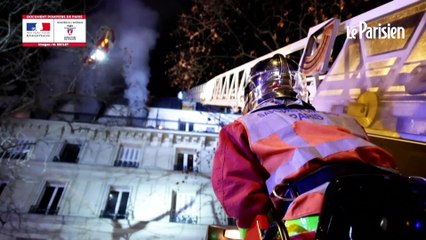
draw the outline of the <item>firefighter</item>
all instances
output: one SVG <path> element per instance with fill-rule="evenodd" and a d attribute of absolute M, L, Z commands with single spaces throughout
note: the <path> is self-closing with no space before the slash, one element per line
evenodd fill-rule
<path fill-rule="evenodd" d="M 396 171 L 395 161 L 387 151 L 369 142 L 364 129 L 350 116 L 319 112 L 309 103 L 303 77 L 300 72 L 293 70 L 287 58 L 278 53 L 272 57 L 257 63 L 250 71 L 250 78 L 245 90 L 245 104 L 242 117 L 222 128 L 219 135 L 219 143 L 214 158 L 212 177 L 212 185 L 215 193 L 228 215 L 235 219 L 243 239 L 254 220 L 271 220 L 271 216 L 284 220 L 291 238 L 304 239 L 313 239 L 318 221 L 318 216 L 321 209 L 324 192 L 329 182 L 339 176 L 370 171 Z M 311 172 L 323 172 L 316 178 L 310 181 Z"/>

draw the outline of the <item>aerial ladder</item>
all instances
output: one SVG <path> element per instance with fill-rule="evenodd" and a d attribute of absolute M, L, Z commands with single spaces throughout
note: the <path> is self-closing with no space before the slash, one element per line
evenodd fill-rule
<path fill-rule="evenodd" d="M 426 2 L 422 0 L 395 0 L 342 22 L 337 19 L 331 19 L 309 29 L 307 37 L 221 74 L 202 84 L 180 93 L 184 100 L 198 102 L 207 105 L 229 107 L 236 113 L 240 112 L 244 105 L 244 90 L 250 70 L 258 61 L 271 57 L 277 53 L 290 56 L 298 52 L 303 52 L 299 62 L 299 70 L 305 74 L 307 87 L 310 93 L 309 98 L 314 107 L 320 111 L 351 115 L 364 127 L 371 141 L 386 148 L 395 156 L 401 172 L 407 175 L 426 176 Z M 234 231 L 231 226 L 224 230 L 222 227 L 210 225 L 207 235 L 226 235 L 228 231 Z M 328 66 L 330 55 L 333 51 L 336 57 L 332 64 Z M 342 46 L 335 46 L 336 38 L 345 40 Z"/>
<path fill-rule="evenodd" d="M 395 0 L 340 23 L 339 19 L 331 19 L 309 29 L 307 37 L 214 77 L 210 80 L 183 93 L 184 100 L 199 102 L 205 105 L 229 107 L 236 113 L 244 107 L 244 90 L 250 70 L 256 63 L 277 53 L 290 56 L 299 51 L 303 52 L 298 68 L 307 76 L 307 87 L 310 93 L 309 99 L 316 109 L 320 111 L 349 114 L 355 117 L 373 139 L 393 150 L 407 147 L 408 158 L 426 159 L 426 11 L 426 2 L 421 0 Z M 426 165 L 423 159 L 413 165 L 411 161 L 402 163 L 403 167 L 421 166 L 416 173 L 426 174 Z M 345 40 L 341 49 L 335 46 L 335 38 Z M 332 64 L 328 67 L 329 57 L 333 50 L 336 57 Z M 403 154 L 395 152 L 407 158 L 407 153 Z"/>

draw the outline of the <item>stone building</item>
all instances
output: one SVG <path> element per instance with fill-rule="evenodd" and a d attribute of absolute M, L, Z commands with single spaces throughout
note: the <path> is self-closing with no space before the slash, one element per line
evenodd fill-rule
<path fill-rule="evenodd" d="M 133 119 L 122 117 L 116 109 L 126 109 L 120 105 L 116 108 L 107 110 L 105 116 L 89 123 L 77 121 L 75 115 L 65 112 L 52 116 L 49 120 L 31 119 L 6 119 L 1 122 L 0 177 L 0 239 L 9 240 L 38 239 L 206 239 L 207 228 L 209 224 L 226 225 L 228 220 L 213 192 L 210 179 L 213 156 L 218 139 L 217 134 L 221 126 L 237 118 L 238 115 L 197 111 L 150 108 L 145 118 Z M 94 116 L 86 116 L 88 120 Z"/>

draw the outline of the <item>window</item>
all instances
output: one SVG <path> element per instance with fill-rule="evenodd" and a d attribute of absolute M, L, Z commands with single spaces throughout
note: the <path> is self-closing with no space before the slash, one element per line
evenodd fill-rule
<path fill-rule="evenodd" d="M 29 154 L 33 147 L 34 143 L 32 140 L 24 139 L 18 139 L 14 141 L 7 141 L 2 144 L 2 148 L 0 150 L 0 158 L 5 159 L 14 159 L 25 160 Z"/>
<path fill-rule="evenodd" d="M 107 197 L 106 205 L 104 210 L 101 212 L 101 216 L 99 216 L 103 218 L 120 219 L 126 219 L 128 215 L 127 209 L 127 205 L 129 198 L 129 191 L 127 190 L 116 188 L 111 188 Z"/>
<path fill-rule="evenodd" d="M 139 168 L 139 159 L 141 155 L 141 151 L 140 147 L 136 146 L 124 145 L 120 145 L 120 148 L 118 152 L 117 158 L 114 163 L 114 166 L 129 167 Z"/>
<path fill-rule="evenodd" d="M 57 214 L 59 210 L 59 203 L 61 198 L 64 191 L 64 184 L 58 183 L 46 183 L 46 185 L 42 195 L 37 205 L 35 205 L 31 206 L 30 213 L 44 214 L 51 215 L 57 215 Z"/>
<path fill-rule="evenodd" d="M 5 188 L 7 184 L 6 182 L 0 182 L 0 197 Z"/>
<path fill-rule="evenodd" d="M 179 121 L 179 130 L 184 131 L 193 131 L 194 123 L 186 122 Z"/>
<path fill-rule="evenodd" d="M 170 222 L 182 223 L 193 224 L 198 224 L 198 217 L 196 213 L 196 203 L 195 205 L 196 197 L 196 193 L 177 193 L 176 191 L 172 191 L 172 201 L 170 218 Z"/>
<path fill-rule="evenodd" d="M 182 153 L 177 153 L 177 156 L 176 163 L 174 166 L 174 170 L 179 171 L 189 172 L 193 172 L 194 170 L 194 154 Z"/>
<path fill-rule="evenodd" d="M 216 132 L 215 128 L 213 127 L 207 127 L 205 131 L 205 132 L 209 133 L 213 133 Z"/>
<path fill-rule="evenodd" d="M 81 147 L 81 145 L 79 144 L 74 144 L 66 142 L 65 142 L 60 152 L 59 156 L 55 156 L 53 160 L 53 161 L 58 162 L 77 163 L 79 160 L 79 155 Z"/>

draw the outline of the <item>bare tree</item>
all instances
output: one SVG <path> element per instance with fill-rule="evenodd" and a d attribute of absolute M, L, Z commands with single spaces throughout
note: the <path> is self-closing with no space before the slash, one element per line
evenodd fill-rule
<path fill-rule="evenodd" d="M 168 68 L 166 74 L 171 80 L 171 84 L 185 90 L 204 82 L 221 73 L 305 37 L 309 28 L 326 20 L 333 17 L 344 20 L 388 1 L 377 1 L 373 2 L 366 0 L 336 0 L 314 1 L 302 0 L 298 1 L 258 0 L 241 1 L 237 0 L 194 0 L 190 11 L 182 13 L 179 17 L 178 27 L 172 34 L 173 38 L 179 39 L 175 49 L 167 54 L 166 61 Z"/>

